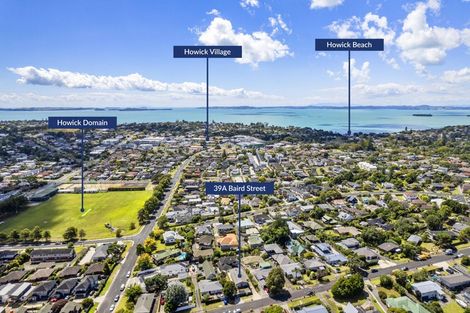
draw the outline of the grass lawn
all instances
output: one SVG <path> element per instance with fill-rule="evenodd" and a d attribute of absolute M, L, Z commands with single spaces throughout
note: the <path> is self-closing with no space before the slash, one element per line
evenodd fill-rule
<path fill-rule="evenodd" d="M 315 296 L 310 296 L 308 297 L 295 300 L 288 303 L 288 307 L 292 309 L 302 308 L 306 306 L 309 306 L 315 304 L 321 304 L 321 302 L 318 297 L 314 295 Z"/>
<path fill-rule="evenodd" d="M 0 231 L 7 233 L 15 229 L 20 231 L 26 228 L 32 229 L 37 225 L 50 231 L 53 239 L 62 239 L 62 235 L 67 227 L 73 226 L 79 229 L 84 229 L 87 235 L 85 239 L 93 239 L 115 237 L 114 233 L 104 227 L 105 223 L 109 223 L 114 227 L 123 229 L 123 236 L 136 233 L 140 229 L 129 230 L 130 223 L 133 222 L 138 226 L 137 216 L 137 212 L 151 195 L 152 191 L 126 191 L 122 192 L 113 192 L 90 194 L 85 194 L 85 213 L 80 212 L 80 194 L 59 194 L 48 200 L 36 206 L 29 208 L 16 216 L 7 219 L 0 226 Z"/>
<path fill-rule="evenodd" d="M 384 292 L 387 296 L 387 298 L 396 298 L 400 297 L 400 294 L 396 291 L 393 288 L 389 289 L 382 287 L 377 287 L 377 290 L 380 291 Z"/>
<path fill-rule="evenodd" d="M 442 306 L 443 308 L 444 313 L 464 313 L 464 309 L 454 300 L 450 300 L 448 304 Z"/>

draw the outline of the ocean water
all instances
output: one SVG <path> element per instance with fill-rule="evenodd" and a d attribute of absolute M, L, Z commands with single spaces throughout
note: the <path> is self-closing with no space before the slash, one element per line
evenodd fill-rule
<path fill-rule="evenodd" d="M 353 132 L 379 133 L 400 131 L 406 129 L 420 130 L 455 125 L 470 125 L 470 109 L 451 110 L 447 109 L 394 109 L 386 108 L 372 109 L 358 108 L 351 111 L 351 127 Z M 209 117 L 209 121 L 222 122 L 238 122 L 246 124 L 260 122 L 280 126 L 289 126 L 308 127 L 345 133 L 347 132 L 347 108 L 287 108 L 283 107 L 275 108 L 241 108 L 211 108 Z M 135 122 L 167 122 L 184 120 L 189 121 L 205 121 L 205 108 L 178 108 L 169 110 L 138 110 L 132 111 L 110 110 L 61 110 L 39 111 L 0 111 L 0 120 L 44 120 L 51 116 L 116 116 L 119 124 Z M 432 116 L 412 116 L 416 114 L 432 114 Z"/>

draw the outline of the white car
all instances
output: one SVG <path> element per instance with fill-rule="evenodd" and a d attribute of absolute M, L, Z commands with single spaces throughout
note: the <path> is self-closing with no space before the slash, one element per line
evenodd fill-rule
<path fill-rule="evenodd" d="M 117 302 L 119 300 L 120 296 L 118 295 L 116 295 L 114 299 L 114 302 Z"/>
<path fill-rule="evenodd" d="M 131 275 L 131 271 L 128 271 L 126 275 L 126 278 L 129 278 Z"/>
<path fill-rule="evenodd" d="M 115 306 L 116 305 L 112 304 L 109 309 L 110 312 L 114 311 L 115 307 Z"/>
<path fill-rule="evenodd" d="M 125 284 L 122 284 L 120 287 L 120 291 L 124 291 L 125 288 Z"/>

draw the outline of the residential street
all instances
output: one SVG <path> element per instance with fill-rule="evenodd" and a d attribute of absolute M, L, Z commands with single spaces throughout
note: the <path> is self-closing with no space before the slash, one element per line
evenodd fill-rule
<path fill-rule="evenodd" d="M 370 279 L 383 275 L 387 275 L 392 273 L 392 271 L 399 269 L 405 266 L 410 270 L 427 265 L 441 262 L 453 259 L 455 255 L 437 255 L 425 261 L 414 261 L 404 264 L 382 269 L 375 273 L 370 273 L 368 277 Z M 237 305 L 230 305 L 209 311 L 211 313 L 223 313 L 229 310 L 239 309 L 243 312 L 262 308 L 274 304 L 280 304 L 286 301 L 284 298 L 279 300 L 267 297 L 262 299 L 256 300 L 250 302 Z M 291 292 L 288 301 L 290 301 L 307 296 L 311 290 L 315 293 L 323 292 L 330 289 L 336 281 L 333 281 L 328 283 L 319 285 L 312 288 L 305 288 Z M 459 253 L 466 255 L 470 255 L 470 248 L 459 250 Z"/>
<path fill-rule="evenodd" d="M 135 265 L 137 259 L 136 248 L 137 245 L 143 243 L 155 226 L 157 220 L 164 210 L 171 202 L 173 195 L 176 190 L 184 168 L 194 159 L 195 155 L 184 161 L 177 169 L 172 179 L 170 191 L 165 194 L 165 197 L 160 208 L 151 222 L 145 225 L 141 232 L 135 236 L 133 245 L 130 249 L 127 256 L 123 262 L 121 267 L 103 300 L 99 306 L 97 312 L 107 312 L 114 301 L 114 296 L 121 294 L 120 288 L 122 284 L 125 284 L 127 280 L 126 276 L 127 272 L 132 271 Z"/>

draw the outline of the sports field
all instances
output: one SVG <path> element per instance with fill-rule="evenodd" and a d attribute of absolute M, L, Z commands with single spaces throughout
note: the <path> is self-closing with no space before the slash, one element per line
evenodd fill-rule
<path fill-rule="evenodd" d="M 37 225 L 43 229 L 51 231 L 52 239 L 60 240 L 66 228 L 73 226 L 79 229 L 84 229 L 87 235 L 85 239 L 93 239 L 113 237 L 116 235 L 104 226 L 107 222 L 115 228 L 123 229 L 122 236 L 133 234 L 139 232 L 139 226 L 137 220 L 137 212 L 151 195 L 152 191 L 125 191 L 121 192 L 112 192 L 89 194 L 85 194 L 85 213 L 80 212 L 80 194 L 59 194 L 45 202 L 29 208 L 15 217 L 8 218 L 4 223 L 0 225 L 0 232 L 4 232 L 8 234 L 13 229 L 20 231 L 26 228 L 32 229 Z M 137 229 L 129 230 L 129 226 L 131 222 L 135 223 Z"/>

